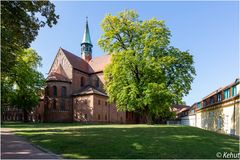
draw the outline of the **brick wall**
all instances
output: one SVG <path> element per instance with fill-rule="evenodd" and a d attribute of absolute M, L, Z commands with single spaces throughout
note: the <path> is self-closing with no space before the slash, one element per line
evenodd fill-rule
<path fill-rule="evenodd" d="M 49 73 L 57 69 L 61 63 L 62 69 L 63 67 L 64 71 L 69 79 L 72 79 L 72 67 L 70 63 L 66 57 L 62 52 L 61 49 L 57 54 L 55 58 L 51 68 L 50 69 Z"/>
<path fill-rule="evenodd" d="M 73 106 L 74 112 L 73 117 L 74 121 L 81 122 L 86 122 L 93 121 L 93 95 L 87 95 L 85 96 L 81 96 L 73 97 Z"/>
<path fill-rule="evenodd" d="M 93 101 L 94 106 L 93 113 L 94 111 L 93 118 L 94 116 L 94 121 L 98 122 L 102 122 L 119 123 L 125 123 L 126 121 L 126 114 L 125 112 L 117 111 L 117 109 L 114 104 L 109 104 L 107 101 L 107 97 L 96 95 L 94 95 L 94 103 Z M 107 105 L 104 104 L 107 102 Z M 107 117 L 107 119 L 104 118 Z"/>
<path fill-rule="evenodd" d="M 89 75 L 88 75 L 84 73 L 74 69 L 73 72 L 73 77 L 71 86 L 73 94 L 74 93 L 75 93 L 82 89 L 86 86 L 90 84 L 91 84 L 90 78 Z M 83 84 L 85 85 L 81 86 L 81 83 L 82 79 L 84 81 Z"/>

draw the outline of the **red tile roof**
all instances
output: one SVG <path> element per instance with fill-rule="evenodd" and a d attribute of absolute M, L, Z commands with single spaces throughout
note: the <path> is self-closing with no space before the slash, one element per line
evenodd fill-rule
<path fill-rule="evenodd" d="M 73 96 L 82 95 L 97 94 L 98 95 L 107 96 L 107 94 L 97 89 L 92 86 L 87 86 L 87 87 L 83 89 L 76 93 L 72 94 Z"/>
<path fill-rule="evenodd" d="M 84 72 L 88 72 L 88 70 L 89 64 L 81 58 L 68 51 L 64 49 L 60 48 L 65 55 L 69 61 L 73 68 L 80 70 Z"/>
<path fill-rule="evenodd" d="M 103 71 L 105 66 L 110 63 L 111 56 L 109 55 L 105 55 L 91 59 L 89 62 L 87 62 L 81 58 L 68 51 L 64 49 L 60 48 L 65 55 L 69 61 L 70 63 L 73 67 L 74 68 L 87 73 L 92 73 L 101 72 Z"/>
<path fill-rule="evenodd" d="M 111 58 L 111 56 L 109 55 L 103 55 L 105 56 L 98 57 L 93 59 L 89 61 L 89 66 L 90 64 L 89 71 L 91 73 L 100 72 L 104 70 L 104 67 L 108 64 L 110 64 Z"/>
<path fill-rule="evenodd" d="M 51 72 L 49 76 L 47 77 L 47 81 L 58 81 L 67 82 L 71 82 L 71 80 L 61 74 L 60 74 L 56 72 Z"/>

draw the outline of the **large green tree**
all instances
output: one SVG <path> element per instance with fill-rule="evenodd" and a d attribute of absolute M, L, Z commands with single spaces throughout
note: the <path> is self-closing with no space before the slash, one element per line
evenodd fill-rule
<path fill-rule="evenodd" d="M 24 114 L 24 121 L 28 121 L 28 113 L 38 104 L 41 90 L 43 88 L 45 80 L 43 75 L 39 72 L 37 70 L 38 67 L 41 66 L 41 57 L 32 49 L 26 49 L 19 52 L 18 51 L 17 55 L 14 67 L 12 69 L 12 73 L 13 73 L 10 80 L 7 76 L 5 81 L 9 83 L 5 83 L 3 84 L 8 84 L 3 88 L 8 91 L 8 97 L 6 97 L 10 105 L 13 106 L 17 107 L 22 109 Z M 8 89 L 5 88 L 8 87 Z"/>
<path fill-rule="evenodd" d="M 31 42 L 35 39 L 38 34 L 39 29 L 47 24 L 50 28 L 57 23 L 59 16 L 55 14 L 55 5 L 49 1 L 45 0 L 46 1 L 1 1 L 1 103 L 2 105 L 1 109 L 5 109 L 3 106 L 7 106 L 11 103 L 15 105 L 19 102 L 18 106 L 20 106 L 24 108 L 34 104 L 37 101 L 31 101 L 36 98 L 34 91 L 38 91 L 34 88 L 29 87 L 30 83 L 35 85 L 40 82 L 42 78 L 37 71 L 29 66 L 31 61 L 27 61 L 21 60 L 25 53 L 29 56 L 31 51 L 26 49 L 30 47 Z M 40 61 L 39 56 L 38 59 L 35 51 L 31 54 L 35 56 L 35 60 L 38 64 Z M 17 87 L 18 88 L 13 88 L 13 84 Z M 25 105 L 23 103 L 29 103 Z M 22 72 L 24 74 L 19 74 Z M 15 101 L 12 100 L 15 98 Z"/>
<path fill-rule="evenodd" d="M 149 20 L 141 21 L 137 13 L 132 10 L 126 10 L 114 16 L 109 14 L 103 19 L 101 26 L 103 30 L 103 33 L 98 43 L 103 50 L 109 53 L 112 57 L 111 62 L 104 71 L 104 75 L 106 83 L 105 88 L 110 98 L 110 102 L 114 102 L 119 110 L 132 111 L 147 115 L 149 122 L 154 118 L 160 117 L 164 118 L 166 115 L 170 115 L 170 105 L 182 102 L 182 97 L 187 94 L 191 88 L 191 84 L 195 73 L 193 58 L 188 51 L 182 51 L 170 45 L 170 32 L 163 21 L 153 18 Z"/>
<path fill-rule="evenodd" d="M 10 104 L 10 98 L 13 93 L 19 92 L 18 95 L 22 94 L 29 95 L 29 90 L 27 90 L 23 87 L 19 87 L 21 90 L 13 90 L 12 85 L 15 80 L 20 79 L 26 79 L 25 74 L 19 74 L 18 75 L 19 71 L 25 72 L 27 68 L 22 64 L 31 62 L 25 62 L 20 65 L 19 56 L 24 56 L 21 54 L 27 53 L 26 49 L 30 47 L 31 42 L 35 39 L 38 34 L 39 29 L 47 24 L 50 28 L 57 23 L 59 16 L 55 14 L 55 5 L 49 1 L 45 0 L 46 1 L 1 1 L 1 103 L 3 107 Z M 34 77 L 28 77 L 30 82 L 37 81 L 39 80 Z M 36 55 L 36 52 L 33 53 Z"/>
<path fill-rule="evenodd" d="M 30 47 L 30 43 L 35 39 L 38 34 L 40 27 L 44 27 L 47 24 L 50 28 L 57 23 L 58 15 L 55 14 L 55 8 L 54 4 L 48 1 L 1 1 L 1 72 L 5 72 L 5 73 L 9 72 L 14 65 L 16 58 L 16 53 L 21 50 Z"/>

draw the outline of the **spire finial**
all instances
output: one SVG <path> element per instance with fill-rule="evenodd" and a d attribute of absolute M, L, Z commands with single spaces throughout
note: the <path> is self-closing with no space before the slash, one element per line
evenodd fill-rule
<path fill-rule="evenodd" d="M 88 24 L 88 16 L 86 16 L 86 24 L 84 32 L 83 39 L 82 43 L 87 43 L 91 44 L 90 34 Z"/>
<path fill-rule="evenodd" d="M 89 29 L 88 22 L 88 16 L 86 16 L 86 21 L 84 33 L 83 38 L 81 45 L 81 50 L 82 58 L 87 61 L 91 60 L 92 56 L 92 48 L 93 46 L 91 42 Z"/>

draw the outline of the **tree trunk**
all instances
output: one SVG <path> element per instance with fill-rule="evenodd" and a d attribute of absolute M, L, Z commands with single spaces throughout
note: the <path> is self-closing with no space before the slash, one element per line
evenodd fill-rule
<path fill-rule="evenodd" d="M 147 120 L 147 124 L 154 124 L 153 118 L 151 113 L 150 112 L 148 108 L 148 106 L 144 107 L 146 108 L 144 112 L 145 112 L 146 120 Z"/>
<path fill-rule="evenodd" d="M 152 116 L 149 114 L 147 114 L 147 124 L 153 124 Z"/>
<path fill-rule="evenodd" d="M 23 121 L 25 122 L 29 122 L 28 117 L 28 111 L 25 109 L 23 109 Z"/>

